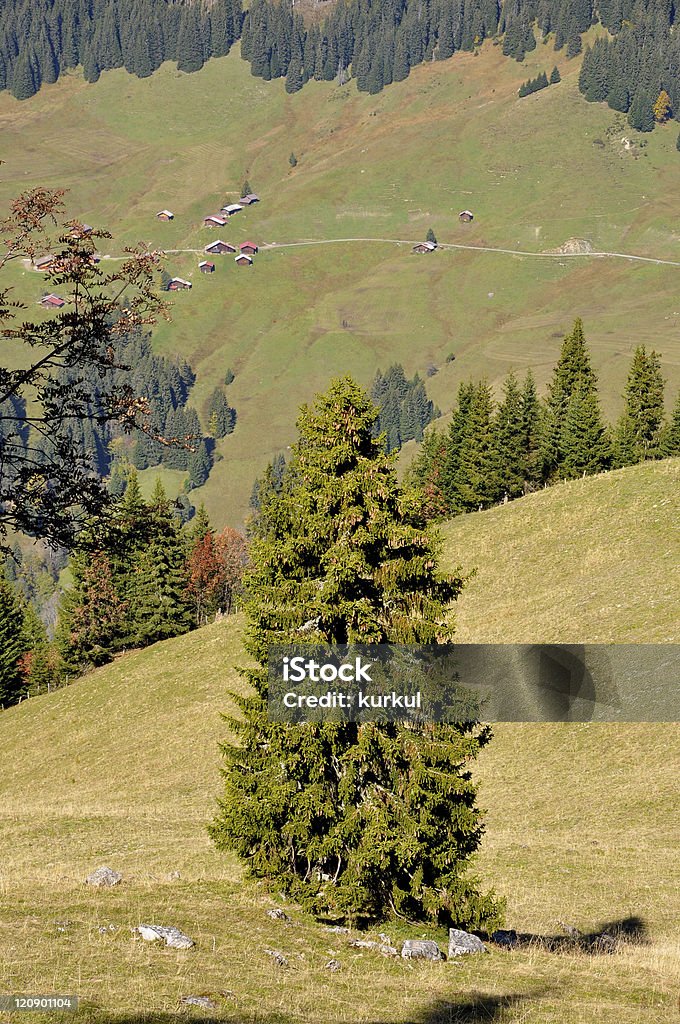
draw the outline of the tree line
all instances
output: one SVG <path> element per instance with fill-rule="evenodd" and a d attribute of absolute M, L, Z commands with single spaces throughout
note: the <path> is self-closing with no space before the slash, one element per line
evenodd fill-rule
<path fill-rule="evenodd" d="M 311 79 L 344 82 L 353 77 L 359 90 L 375 94 L 391 83 L 407 78 L 411 68 L 425 61 L 450 58 L 456 51 L 471 51 L 492 36 L 501 42 L 504 54 L 519 61 L 536 48 L 537 32 L 570 58 L 582 51 L 582 34 L 599 21 L 612 35 L 597 40 L 584 57 L 579 87 L 589 101 L 607 101 L 613 109 L 630 113 L 633 127 L 649 131 L 660 118 L 649 119 L 649 112 L 663 92 L 668 98 L 666 117 L 680 111 L 680 42 L 675 31 L 676 7 L 647 0 L 503 0 L 381 0 L 339 0 L 321 22 L 307 23 L 292 5 L 271 0 L 254 0 L 243 13 L 240 0 L 215 0 L 211 5 L 156 0 L 8 0 L 0 15 L 0 86 L 22 100 L 35 94 L 43 83 L 55 82 L 61 73 L 82 64 L 86 80 L 95 82 L 103 71 L 121 66 L 141 78 L 150 75 L 166 60 L 176 60 L 180 71 L 198 71 L 209 58 L 226 54 L 237 39 L 254 75 L 268 80 L 284 76 L 287 91 L 296 92 Z"/>
<path fill-rule="evenodd" d="M 106 663 L 122 650 L 144 647 L 209 623 L 217 613 L 233 613 L 241 593 L 241 580 L 246 560 L 245 537 L 228 527 L 218 533 L 213 529 L 203 506 L 189 524 L 184 523 L 181 511 L 167 497 L 159 481 L 149 501 L 143 499 L 135 470 L 130 469 L 126 488 L 103 532 L 81 538 L 81 545 L 68 562 L 72 583 L 60 594 L 54 628 L 46 628 L 21 572 L 23 556 L 8 558 L 0 578 L 0 706 L 7 706 L 25 695 L 32 695 L 63 684 L 92 667 Z"/>
<path fill-rule="evenodd" d="M 579 80 L 579 89 L 590 102 L 606 102 L 612 109 L 627 113 L 630 125 L 640 131 L 651 131 L 657 123 L 680 114 L 680 38 L 676 32 L 677 10 L 672 4 L 634 3 L 629 0 L 600 4 L 602 22 L 613 34 L 613 38 L 603 37 L 595 41 L 584 57 Z"/>
<path fill-rule="evenodd" d="M 513 372 L 504 381 L 501 400 L 496 403 L 488 380 L 461 382 L 448 430 L 427 432 L 421 451 L 410 469 L 411 480 L 423 490 L 429 517 L 442 518 L 485 508 L 557 482 L 654 459 L 680 455 L 680 394 L 667 420 L 664 405 L 664 384 L 659 355 L 642 345 L 635 350 L 624 393 L 624 410 L 615 426 L 605 424 L 600 409 L 596 374 L 592 367 L 581 320 L 577 319 L 564 341 L 545 399 L 539 398 L 531 370 L 521 382 Z"/>
<path fill-rule="evenodd" d="M 35 94 L 43 84 L 54 83 L 64 72 L 82 65 L 86 81 L 96 82 L 102 71 L 122 67 L 138 77 L 149 77 L 165 60 L 176 60 L 179 69 L 186 72 L 198 71 L 209 58 L 225 55 L 240 35 L 242 16 L 240 0 L 215 0 L 209 5 L 169 0 L 6 0 L 0 12 L 0 89 L 9 89 L 20 100 Z"/>

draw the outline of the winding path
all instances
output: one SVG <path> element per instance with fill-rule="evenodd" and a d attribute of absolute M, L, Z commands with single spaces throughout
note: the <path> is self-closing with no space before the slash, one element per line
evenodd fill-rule
<path fill-rule="evenodd" d="M 535 252 L 496 247 L 450 243 L 438 243 L 438 249 L 447 250 L 461 250 L 496 253 L 517 256 L 558 260 L 569 259 L 612 258 L 666 266 L 680 267 L 680 261 L 648 257 L 625 253 L 602 251 L 596 251 L 576 253 Z M 259 247 L 261 251 L 301 247 L 351 243 L 376 243 L 406 245 L 412 246 L 418 244 L 418 240 L 408 239 L 364 237 L 351 237 L 278 243 L 274 242 L 263 244 Z M 205 249 L 164 249 L 165 254 L 186 253 L 203 254 Z M 120 259 L 124 257 L 103 257 L 113 259 Z"/>

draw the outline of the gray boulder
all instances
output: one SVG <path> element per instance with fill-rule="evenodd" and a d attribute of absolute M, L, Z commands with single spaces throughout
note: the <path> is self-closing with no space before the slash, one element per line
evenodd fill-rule
<path fill-rule="evenodd" d="M 265 948 L 264 950 L 265 954 L 271 957 L 279 967 L 288 967 L 288 960 L 284 954 L 278 950 Z"/>
<path fill-rule="evenodd" d="M 437 943 L 432 940 L 408 939 L 404 941 L 401 952 L 402 959 L 424 959 L 432 961 L 436 961 L 445 959 Z"/>
<path fill-rule="evenodd" d="M 193 947 L 195 944 L 193 940 L 174 926 L 164 926 L 140 924 L 136 930 L 146 942 L 164 941 L 166 946 L 177 949 L 187 949 Z"/>
<path fill-rule="evenodd" d="M 385 956 L 398 956 L 398 950 L 394 947 L 388 944 L 378 942 L 371 940 L 363 940 L 358 939 L 350 941 L 349 945 L 356 948 L 373 949 Z"/>
<path fill-rule="evenodd" d="M 289 919 L 285 912 L 280 908 L 275 908 L 266 911 L 266 915 L 273 920 L 279 920 L 288 923 Z"/>
<path fill-rule="evenodd" d="M 341 966 L 340 962 L 336 959 L 331 959 L 324 965 L 326 969 L 332 972 L 336 972 L 341 970 Z"/>
<path fill-rule="evenodd" d="M 102 866 L 97 869 L 86 878 L 86 884 L 96 887 L 112 887 L 119 884 L 122 880 L 122 875 L 106 866 Z"/>
<path fill-rule="evenodd" d="M 486 948 L 480 939 L 476 936 L 463 930 L 449 928 L 449 940 L 448 955 L 450 959 L 463 955 L 486 952 Z"/>
<path fill-rule="evenodd" d="M 206 1009 L 214 1009 L 218 1006 L 212 999 L 206 996 L 199 996 L 189 995 L 187 996 L 183 996 L 180 1001 L 184 1005 L 194 1005 Z"/>

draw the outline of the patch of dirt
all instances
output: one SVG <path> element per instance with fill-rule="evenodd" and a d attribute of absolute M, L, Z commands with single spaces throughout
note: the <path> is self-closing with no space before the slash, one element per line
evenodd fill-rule
<path fill-rule="evenodd" d="M 593 252 L 593 246 L 591 241 L 587 239 L 575 238 L 568 238 L 562 245 L 555 249 L 547 251 L 552 253 L 566 255 L 571 255 L 588 254 Z"/>

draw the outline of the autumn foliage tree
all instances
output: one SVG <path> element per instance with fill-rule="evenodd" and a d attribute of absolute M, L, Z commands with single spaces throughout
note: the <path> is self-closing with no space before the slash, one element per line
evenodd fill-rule
<path fill-rule="evenodd" d="M 46 275 L 50 290 L 60 293 L 67 303 L 62 312 L 34 321 L 21 320 L 25 305 L 13 297 L 11 287 L 0 288 L 0 336 L 21 353 L 13 368 L 0 366 L 0 547 L 9 528 L 46 539 L 52 544 L 70 547 L 84 524 L 103 513 L 112 497 L 93 469 L 73 424 L 116 422 L 122 431 L 149 429 L 150 409 L 143 399 L 138 398 L 117 356 L 117 338 L 144 324 L 151 324 L 164 308 L 153 287 L 160 257 L 142 245 L 126 251 L 126 257 L 106 273 L 95 259 L 96 245 L 111 236 L 105 231 L 93 231 L 65 218 L 62 192 L 37 187 L 18 196 L 1 226 L 3 245 L 0 272 L 16 260 L 32 261 L 46 252 L 53 257 Z"/>
<path fill-rule="evenodd" d="M 656 100 L 653 107 L 654 118 L 657 123 L 663 123 L 668 120 L 672 113 L 672 106 L 669 94 L 664 90 L 662 90 Z"/>
<path fill-rule="evenodd" d="M 208 529 L 195 543 L 189 556 L 187 568 L 188 588 L 193 600 L 196 625 L 203 625 L 210 621 L 218 611 L 225 613 L 231 612 L 236 598 L 241 589 L 241 582 L 247 559 L 246 541 L 242 534 L 232 528 L 227 527 L 219 535 Z"/>

